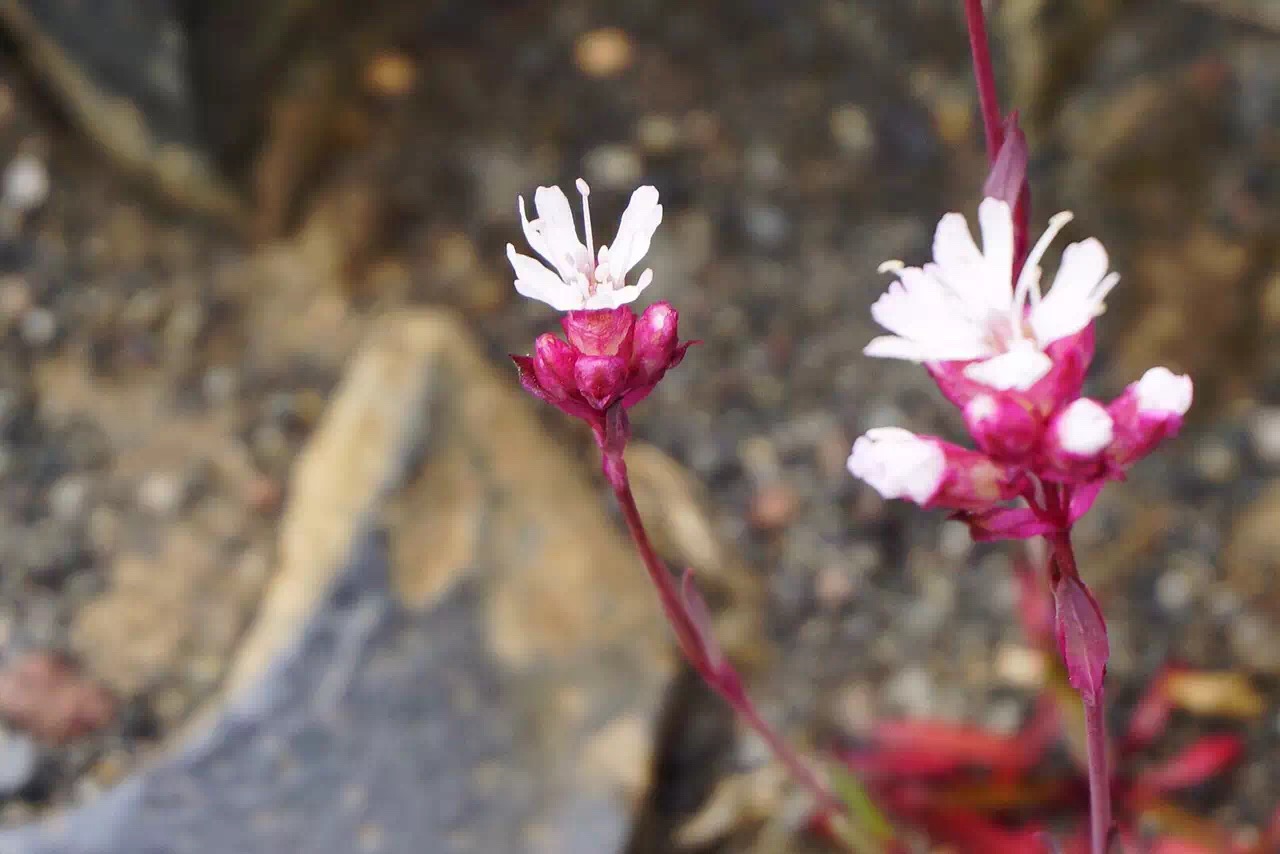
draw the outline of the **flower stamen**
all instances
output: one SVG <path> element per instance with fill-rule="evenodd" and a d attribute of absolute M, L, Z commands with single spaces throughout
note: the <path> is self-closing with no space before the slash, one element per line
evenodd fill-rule
<path fill-rule="evenodd" d="M 1051 218 L 1046 229 L 1029 253 L 1016 283 L 1010 319 L 1015 337 L 1019 341 L 1023 336 L 1023 328 L 1028 300 L 1033 307 L 1039 304 L 1042 296 L 1039 286 L 1040 269 L 1039 263 L 1056 235 L 1073 219 L 1073 213 L 1064 210 Z"/>

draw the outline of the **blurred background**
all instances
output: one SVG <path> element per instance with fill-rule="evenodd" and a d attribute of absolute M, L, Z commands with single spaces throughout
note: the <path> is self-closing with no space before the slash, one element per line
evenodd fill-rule
<path fill-rule="evenodd" d="M 18 852 L 827 851 L 803 833 L 804 801 L 682 669 L 596 475 L 588 436 L 522 399 L 504 354 L 524 351 L 556 318 L 513 293 L 504 244 L 521 244 L 516 195 L 586 177 L 604 240 L 636 184 L 656 184 L 666 213 L 647 262 L 657 276 L 644 298 L 677 304 L 684 334 L 703 341 L 636 414 L 638 484 L 667 557 L 699 569 L 729 646 L 767 714 L 804 745 L 847 744 L 884 717 L 939 717 L 1012 733 L 1029 714 L 1045 668 L 1018 628 L 1008 550 L 972 547 L 963 528 L 880 500 L 843 469 L 853 436 L 889 422 L 958 437 L 959 426 L 920 370 L 862 358 L 883 259 L 923 260 L 943 211 L 974 211 L 986 167 L 959 0 L 747 0 L 592 2 L 65 0 L 0 0 L 0 846 Z M 1003 101 L 1019 109 L 1032 147 L 1033 224 L 1071 208 L 1070 239 L 1100 236 L 1124 278 L 1100 327 L 1092 392 L 1111 396 L 1153 363 L 1192 373 L 1198 400 L 1184 436 L 1106 494 L 1079 534 L 1080 562 L 1112 625 L 1112 691 L 1119 721 L 1160 665 L 1174 660 L 1238 677 L 1228 701 L 1185 702 L 1169 745 L 1221 728 L 1243 737 L 1247 754 L 1228 777 L 1186 795 L 1183 806 L 1248 836 L 1274 808 L 1280 772 L 1280 7 L 1272 0 L 1007 0 L 989 5 Z"/>

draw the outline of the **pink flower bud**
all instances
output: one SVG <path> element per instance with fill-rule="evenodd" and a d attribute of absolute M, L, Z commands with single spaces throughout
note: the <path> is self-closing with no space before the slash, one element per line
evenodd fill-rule
<path fill-rule="evenodd" d="M 1028 409 L 1024 402 L 1015 397 L 1005 394 L 982 394 L 972 399 L 964 409 L 965 422 L 971 435 L 980 448 L 994 459 L 1006 462 L 1017 462 L 1025 460 L 1038 443 L 1043 426 L 1039 418 Z"/>
<path fill-rule="evenodd" d="M 626 389 L 628 366 L 627 361 L 619 356 L 580 355 L 575 364 L 575 378 L 578 391 L 593 408 L 603 410 L 619 398 Z"/>
<path fill-rule="evenodd" d="M 1017 204 L 1025 186 L 1029 155 L 1027 141 L 1025 135 L 1019 126 L 1017 114 L 1013 113 L 1006 122 L 1004 129 L 1004 139 L 983 188 L 984 196 L 998 199 L 1013 207 Z"/>
<path fill-rule="evenodd" d="M 635 315 L 629 307 L 625 305 L 612 309 L 570 311 L 562 317 L 561 322 L 569 343 L 581 353 L 591 355 L 619 356 L 628 360 L 631 355 L 633 329 L 636 321 Z"/>
<path fill-rule="evenodd" d="M 547 333 L 536 339 L 534 356 L 512 356 L 525 389 L 570 415 L 587 421 L 599 436 L 603 436 L 604 414 L 617 403 L 627 409 L 646 397 L 669 369 L 680 363 L 692 342 L 677 341 L 678 312 L 667 303 L 655 303 L 638 319 L 627 305 L 614 309 L 570 311 L 562 319 L 567 341 Z"/>
<path fill-rule="evenodd" d="M 644 399 L 669 370 L 681 362 L 693 341 L 679 342 L 677 334 L 679 317 L 675 308 L 666 302 L 658 302 L 648 307 L 636 322 L 633 343 L 631 387 L 623 398 L 623 405 L 629 408 Z"/>
<path fill-rule="evenodd" d="M 920 436 L 899 428 L 877 428 L 869 431 L 856 441 L 847 463 L 849 470 L 854 476 L 864 480 L 886 499 L 903 498 L 925 507 L 941 507 L 964 510 L 983 509 L 1019 494 L 1022 479 L 1012 468 L 999 465 L 982 454 L 959 447 L 930 436 Z"/>
<path fill-rule="evenodd" d="M 1104 455 L 1114 438 L 1114 425 L 1111 417 L 1101 405 L 1087 398 L 1078 398 L 1060 411 L 1051 421 L 1045 435 L 1044 452 L 1048 468 L 1044 473 L 1045 478 L 1061 482 L 1082 482 L 1095 479 L 1102 473 Z"/>
<path fill-rule="evenodd" d="M 567 343 L 548 332 L 536 338 L 533 366 L 539 385 L 552 400 L 563 401 L 573 396 L 577 389 L 575 367 L 578 357 L 577 351 Z"/>
<path fill-rule="evenodd" d="M 640 382 L 648 382 L 652 378 L 660 377 L 668 368 L 677 348 L 678 313 L 668 302 L 658 302 L 648 307 L 636 322 L 634 336 L 633 364 Z"/>
<path fill-rule="evenodd" d="M 1147 371 L 1139 381 L 1130 385 L 1109 407 L 1110 414 L 1115 423 L 1115 438 L 1108 452 L 1109 459 L 1118 468 L 1126 468 L 1148 454 L 1164 439 L 1176 435 L 1193 400 L 1193 383 L 1186 375 L 1175 375 L 1165 367 L 1156 367 Z"/>

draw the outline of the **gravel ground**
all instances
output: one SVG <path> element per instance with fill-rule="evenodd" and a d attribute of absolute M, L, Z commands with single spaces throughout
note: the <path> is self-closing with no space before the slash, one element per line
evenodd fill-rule
<path fill-rule="evenodd" d="M 5 808 L 12 819 L 43 803 L 64 803 L 121 773 L 210 693 L 261 588 L 283 479 L 351 345 L 271 324 L 333 311 L 361 317 L 422 301 L 460 308 L 500 358 L 550 326 L 549 312 L 514 299 L 502 248 L 519 237 L 513 198 L 541 183 L 591 180 L 597 223 L 611 222 L 638 180 L 660 187 L 667 217 L 648 261 L 658 276 L 649 293 L 681 307 L 683 329 L 703 342 L 637 414 L 637 433 L 678 456 L 713 490 L 724 534 L 768 580 L 774 661 L 756 691 L 770 710 L 819 738 L 861 732 L 877 714 L 943 715 L 1013 729 L 1030 698 L 998 663 L 1019 644 L 1007 550 L 971 547 L 961 528 L 877 499 L 843 470 L 851 439 L 866 428 L 891 423 L 958 436 L 960 428 L 920 370 L 861 358 L 882 259 L 922 259 L 940 213 L 973 208 L 984 165 L 958 4 L 755 0 L 745 3 L 542 4 L 500 12 L 461 7 L 359 45 L 360 90 L 335 107 L 358 138 L 298 190 L 300 250 L 329 260 L 335 276 L 310 288 L 249 274 L 263 252 L 201 220 L 186 218 L 106 171 L 11 64 L 0 66 L 0 162 L 25 153 L 49 172 L 51 192 L 29 215 L 10 212 L 0 242 L 0 559 L 0 649 L 8 662 L 28 650 L 68 650 L 119 698 L 121 708 L 97 734 L 35 749 L 18 733 L 0 741 L 0 769 L 28 759 L 32 770 Z M 1037 222 L 1064 206 L 1078 213 L 1071 236 L 1101 235 L 1126 279 L 1101 327 L 1095 391 L 1110 395 L 1157 361 L 1194 372 L 1200 403 L 1186 435 L 1105 498 L 1080 533 L 1081 562 L 1113 625 L 1113 694 L 1125 702 L 1166 658 L 1256 675 L 1269 712 L 1246 725 L 1250 760 L 1198 806 L 1231 823 L 1261 822 L 1280 791 L 1276 674 L 1280 673 L 1277 476 L 1280 472 L 1280 136 L 1280 44 L 1264 3 L 1091 3 L 1088 14 L 1057 3 L 1007 3 L 996 33 L 1033 141 Z M 154 633 L 153 644 L 183 646 L 181 665 L 151 666 L 142 643 L 125 662 L 91 612 L 128 556 L 169 572 L 174 589 L 211 585 L 220 613 Z M 295 188 L 287 168 L 302 143 L 279 128 L 267 138 L 255 180 L 261 206 L 280 205 L 265 188 Z M 196 424 L 206 427 L 198 454 L 141 449 Z M 159 550 L 174 526 L 190 531 L 182 553 Z M 237 566 L 230 583 L 210 568 Z"/>

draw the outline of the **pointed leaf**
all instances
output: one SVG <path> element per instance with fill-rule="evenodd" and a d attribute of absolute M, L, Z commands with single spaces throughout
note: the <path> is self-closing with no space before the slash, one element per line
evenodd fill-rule
<path fill-rule="evenodd" d="M 1079 578 L 1063 574 L 1054 587 L 1056 633 L 1061 655 L 1067 668 L 1069 681 L 1086 702 L 1096 703 L 1101 696 L 1109 654 L 1109 643 L 1103 616 L 1092 594 Z"/>

